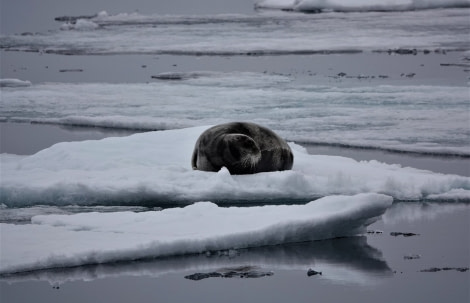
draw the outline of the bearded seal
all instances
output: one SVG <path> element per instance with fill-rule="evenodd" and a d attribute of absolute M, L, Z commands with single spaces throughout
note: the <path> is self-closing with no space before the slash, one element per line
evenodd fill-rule
<path fill-rule="evenodd" d="M 290 170 L 293 165 L 293 155 L 291 150 L 286 142 L 272 131 L 257 124 L 244 122 L 233 122 L 224 124 L 217 125 L 208 129 L 201 134 L 196 143 L 192 156 L 192 168 L 196 170 L 207 171 L 219 171 L 222 167 L 226 167 L 231 174 L 251 174 L 263 172 Z"/>

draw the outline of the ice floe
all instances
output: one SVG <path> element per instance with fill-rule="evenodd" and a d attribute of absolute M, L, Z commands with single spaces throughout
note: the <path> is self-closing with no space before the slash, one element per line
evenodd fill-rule
<path fill-rule="evenodd" d="M 48 123 L 67 125 L 148 130 L 161 130 L 222 123 L 235 120 L 255 122 L 270 128 L 287 140 L 309 144 L 328 144 L 443 155 L 470 155 L 470 137 L 468 131 L 468 87 L 434 86 L 328 86 L 298 83 L 292 77 L 250 72 L 221 73 L 217 72 L 158 73 L 154 82 L 147 84 L 130 84 L 88 83 L 75 84 L 61 83 L 36 84 L 26 88 L 3 88 L 0 109 L 0 118 L 5 121 Z"/>
<path fill-rule="evenodd" d="M 93 30 L 98 28 L 100 26 L 92 21 L 85 19 L 79 19 L 72 23 L 64 23 L 61 27 L 62 30 Z"/>
<path fill-rule="evenodd" d="M 92 212 L 120 212 L 127 211 L 140 212 L 160 209 L 158 208 L 152 208 L 137 206 L 91 206 L 69 205 L 63 206 L 41 205 L 36 205 L 28 207 L 10 208 L 3 204 L 4 205 L 0 205 L 0 223 L 24 224 L 31 223 L 31 218 L 38 215 L 61 214 L 87 213 Z"/>
<path fill-rule="evenodd" d="M 315 12 L 317 13 L 326 11 L 351 12 L 385 11 L 407 11 L 427 9 L 446 8 L 455 8 L 470 7 L 470 1 L 466 0 L 381 0 L 363 0 L 359 1 L 337 0 L 260 0 L 255 5 L 256 8 L 265 8 L 311 12 Z"/>
<path fill-rule="evenodd" d="M 397 200 L 418 200 L 438 198 L 443 194 L 452 195 L 455 201 L 468 201 L 470 197 L 470 178 L 456 175 L 447 175 L 396 165 L 390 165 L 374 161 L 356 161 L 349 158 L 321 155 L 310 155 L 300 146 L 290 142 L 294 155 L 294 167 L 289 171 L 264 173 L 241 176 L 231 175 L 225 167 L 218 172 L 193 171 L 190 163 L 191 155 L 197 138 L 208 126 L 183 129 L 142 133 L 124 137 L 78 142 L 60 143 L 30 156 L 13 156 L 6 154 L 0 155 L 2 170 L 2 181 L 0 185 L 0 195 L 3 203 L 10 207 L 41 204 L 52 205 L 120 205 L 163 206 L 167 203 L 185 204 L 200 201 L 253 203 L 257 201 L 286 202 L 299 200 L 308 201 L 318 197 L 336 194 L 381 193 L 392 196 Z"/>
<path fill-rule="evenodd" d="M 0 79 L 0 87 L 26 87 L 31 86 L 31 82 L 17 79 Z"/>
<path fill-rule="evenodd" d="M 375 12 L 352 14 L 335 13 L 307 15 L 296 13 L 273 12 L 250 15 L 169 16 L 165 15 L 144 15 L 136 13 L 126 13 L 111 15 L 102 13 L 88 18 L 70 17 L 61 19 L 66 21 L 61 29 L 74 29 L 53 31 L 36 35 L 16 35 L 0 36 L 1 48 L 10 50 L 33 51 L 74 55 L 111 54 L 238 55 L 307 54 L 382 51 L 399 48 L 469 50 L 467 35 L 468 8 L 440 10 L 415 11 L 411 5 L 409 12 Z M 277 1 L 261 1 L 256 7 L 273 7 L 304 10 L 314 10 L 318 1 Z M 346 10 L 363 10 L 365 5 L 346 4 L 343 0 L 336 8 L 342 7 Z M 451 1 L 455 5 L 468 6 L 468 1 Z M 335 1 L 321 1 L 324 5 L 333 7 Z M 442 1 L 433 1 L 438 3 L 436 7 L 445 6 Z M 274 6 L 270 3 L 281 3 Z"/>
<path fill-rule="evenodd" d="M 149 258 L 245 248 L 317 240 L 356 235 L 365 232 L 365 227 L 382 215 L 392 202 L 392 198 L 384 195 L 374 194 L 362 194 L 354 196 L 330 196 L 302 205 L 286 205 L 243 208 L 236 207 L 224 208 L 209 202 L 201 202 L 182 208 L 173 208 L 160 211 L 143 212 L 87 213 L 71 215 L 54 215 L 36 216 L 32 218 L 32 225 L 1 224 L 2 235 L 1 239 L 2 255 L 0 266 L 0 273 L 11 273 L 51 268 L 77 266 L 81 265 L 135 260 Z"/>

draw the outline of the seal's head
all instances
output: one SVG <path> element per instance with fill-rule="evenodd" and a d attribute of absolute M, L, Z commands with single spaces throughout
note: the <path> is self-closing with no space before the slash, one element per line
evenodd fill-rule
<path fill-rule="evenodd" d="M 249 136 L 241 134 L 225 134 L 223 140 L 223 157 L 227 168 L 231 174 L 241 174 L 248 173 L 253 170 L 258 162 L 261 158 L 261 150 L 254 140 Z"/>

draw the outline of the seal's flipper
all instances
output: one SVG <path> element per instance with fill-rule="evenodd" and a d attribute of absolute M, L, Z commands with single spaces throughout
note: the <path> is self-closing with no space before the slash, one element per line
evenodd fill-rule
<path fill-rule="evenodd" d="M 197 169 L 197 153 L 198 153 L 197 149 L 194 149 L 192 156 L 191 162 L 192 166 L 192 169 L 195 170 Z"/>

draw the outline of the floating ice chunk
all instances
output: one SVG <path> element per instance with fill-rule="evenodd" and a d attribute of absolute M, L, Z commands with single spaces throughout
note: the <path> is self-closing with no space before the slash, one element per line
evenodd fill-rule
<path fill-rule="evenodd" d="M 428 196 L 428 199 L 432 200 L 449 201 L 469 201 L 470 199 L 470 190 L 461 188 L 457 188 L 449 191 L 445 193 L 436 194 L 432 194 Z"/>
<path fill-rule="evenodd" d="M 371 192 L 387 194 L 398 200 L 422 200 L 434 195 L 458 192 L 462 194 L 470 190 L 470 178 L 454 175 L 444 175 L 397 165 L 390 165 L 374 161 L 358 162 L 349 158 L 308 154 L 303 147 L 290 143 L 294 156 L 294 167 L 289 171 L 264 173 L 249 175 L 232 176 L 223 171 L 217 173 L 192 170 L 190 159 L 197 138 L 208 126 L 184 129 L 141 133 L 132 136 L 91 141 L 59 143 L 34 155 L 23 157 L 14 157 L 4 154 L 0 155 L 2 167 L 2 180 L 0 187 L 1 202 L 10 207 L 20 207 L 25 205 L 50 204 L 61 205 L 80 204 L 161 206 L 168 202 L 185 204 L 206 200 L 250 203 L 262 200 L 286 201 L 299 200 L 308 201 L 318 197 L 336 194 L 354 194 Z"/>
<path fill-rule="evenodd" d="M 31 86 L 31 82 L 17 79 L 0 79 L 0 87 L 26 87 Z"/>
<path fill-rule="evenodd" d="M 35 85 L 26 89 L 22 88 L 2 90 L 1 119 L 16 121 L 66 125 L 149 130 L 161 130 L 222 123 L 235 120 L 256 122 L 277 132 L 280 136 L 290 141 L 319 144 L 328 144 L 442 155 L 470 156 L 470 137 L 468 133 L 468 86 L 368 86 L 364 87 L 305 85 L 293 82 L 292 77 L 248 72 L 197 72 L 171 73 L 156 75 L 162 79 L 183 79 L 179 81 L 154 80 L 150 84 L 68 83 L 50 83 Z M 86 109 L 77 114 L 77 104 Z"/>
<path fill-rule="evenodd" d="M 54 215 L 38 216 L 31 218 L 34 224 L 24 225 L 1 224 L 2 236 L 0 240 L 2 248 L 2 260 L 0 264 L 0 274 L 58 267 L 64 267 L 156 257 L 197 253 L 208 251 L 244 248 L 325 239 L 359 234 L 365 232 L 365 227 L 375 221 L 392 203 L 392 198 L 384 195 L 374 194 L 361 194 L 354 196 L 329 196 L 304 205 L 278 206 L 269 206 L 242 208 L 235 207 L 223 208 L 209 202 L 201 202 L 182 208 L 173 208 L 160 211 L 137 213 L 129 212 L 107 213 L 85 213 L 73 215 Z"/>
<path fill-rule="evenodd" d="M 0 223 L 5 223 L 22 224 L 31 222 L 31 218 L 38 215 L 61 214 L 71 214 L 85 212 L 116 212 L 129 211 L 140 212 L 152 210 L 151 208 L 136 206 L 85 206 L 73 205 L 58 207 L 59 206 L 40 205 L 22 208 L 9 208 L 5 205 L 0 204 Z"/>
<path fill-rule="evenodd" d="M 467 35 L 468 12 L 465 8 L 460 10 L 435 10 L 431 12 L 414 11 L 404 14 L 377 12 L 370 15 L 363 14 L 316 16 L 305 16 L 301 14 L 272 13 L 268 14 L 189 16 L 144 15 L 136 13 L 128 13 L 106 16 L 83 16 L 62 18 L 70 23 L 64 25 L 64 29 L 74 29 L 73 34 L 69 31 L 52 31 L 38 35 L 26 36 L 16 35 L 0 36 L 1 48 L 12 50 L 33 51 L 46 51 L 50 53 L 86 55 L 117 54 L 231 55 L 313 54 L 322 53 L 355 53 L 365 51 L 386 51 L 390 49 L 405 48 L 423 50 L 440 48 L 450 50 L 468 49 Z M 283 9 L 313 11 L 318 11 L 316 5 L 302 1 L 295 5 L 289 0 L 287 7 L 276 0 L 275 7 Z M 344 5 L 344 10 L 366 10 L 365 6 L 352 5 Z M 107 29 L 96 34 L 96 24 Z M 327 5 L 319 7 L 336 7 L 328 4 L 332 1 L 321 1 Z M 259 3 L 258 7 L 269 7 L 269 3 Z M 194 31 L 186 30 L 189 24 Z M 362 24 L 352 28 L 351 24 Z M 141 37 L 152 37 L 145 40 Z"/>
<path fill-rule="evenodd" d="M 109 16 L 110 15 L 106 12 L 108 11 L 101 11 L 97 14 L 97 18 L 104 18 Z"/>
<path fill-rule="evenodd" d="M 447 8 L 451 8 L 470 7 L 470 0 L 384 0 L 361 0 L 357 1 L 341 0 L 263 0 L 256 3 L 255 7 L 260 8 L 264 8 L 290 10 L 313 12 L 330 11 L 347 12 L 356 11 L 360 12 L 371 11 L 408 11 L 424 9 Z"/>
<path fill-rule="evenodd" d="M 262 1 L 257 1 L 255 4 L 255 8 L 266 8 L 273 9 L 288 10 L 292 10 L 295 6 L 297 1 L 295 0 L 260 0 Z"/>
<path fill-rule="evenodd" d="M 63 24 L 61 27 L 62 30 L 78 30 L 83 31 L 94 30 L 98 28 L 99 26 L 98 24 L 90 20 L 86 19 L 79 19 L 74 22 L 70 23 L 68 22 Z"/>

